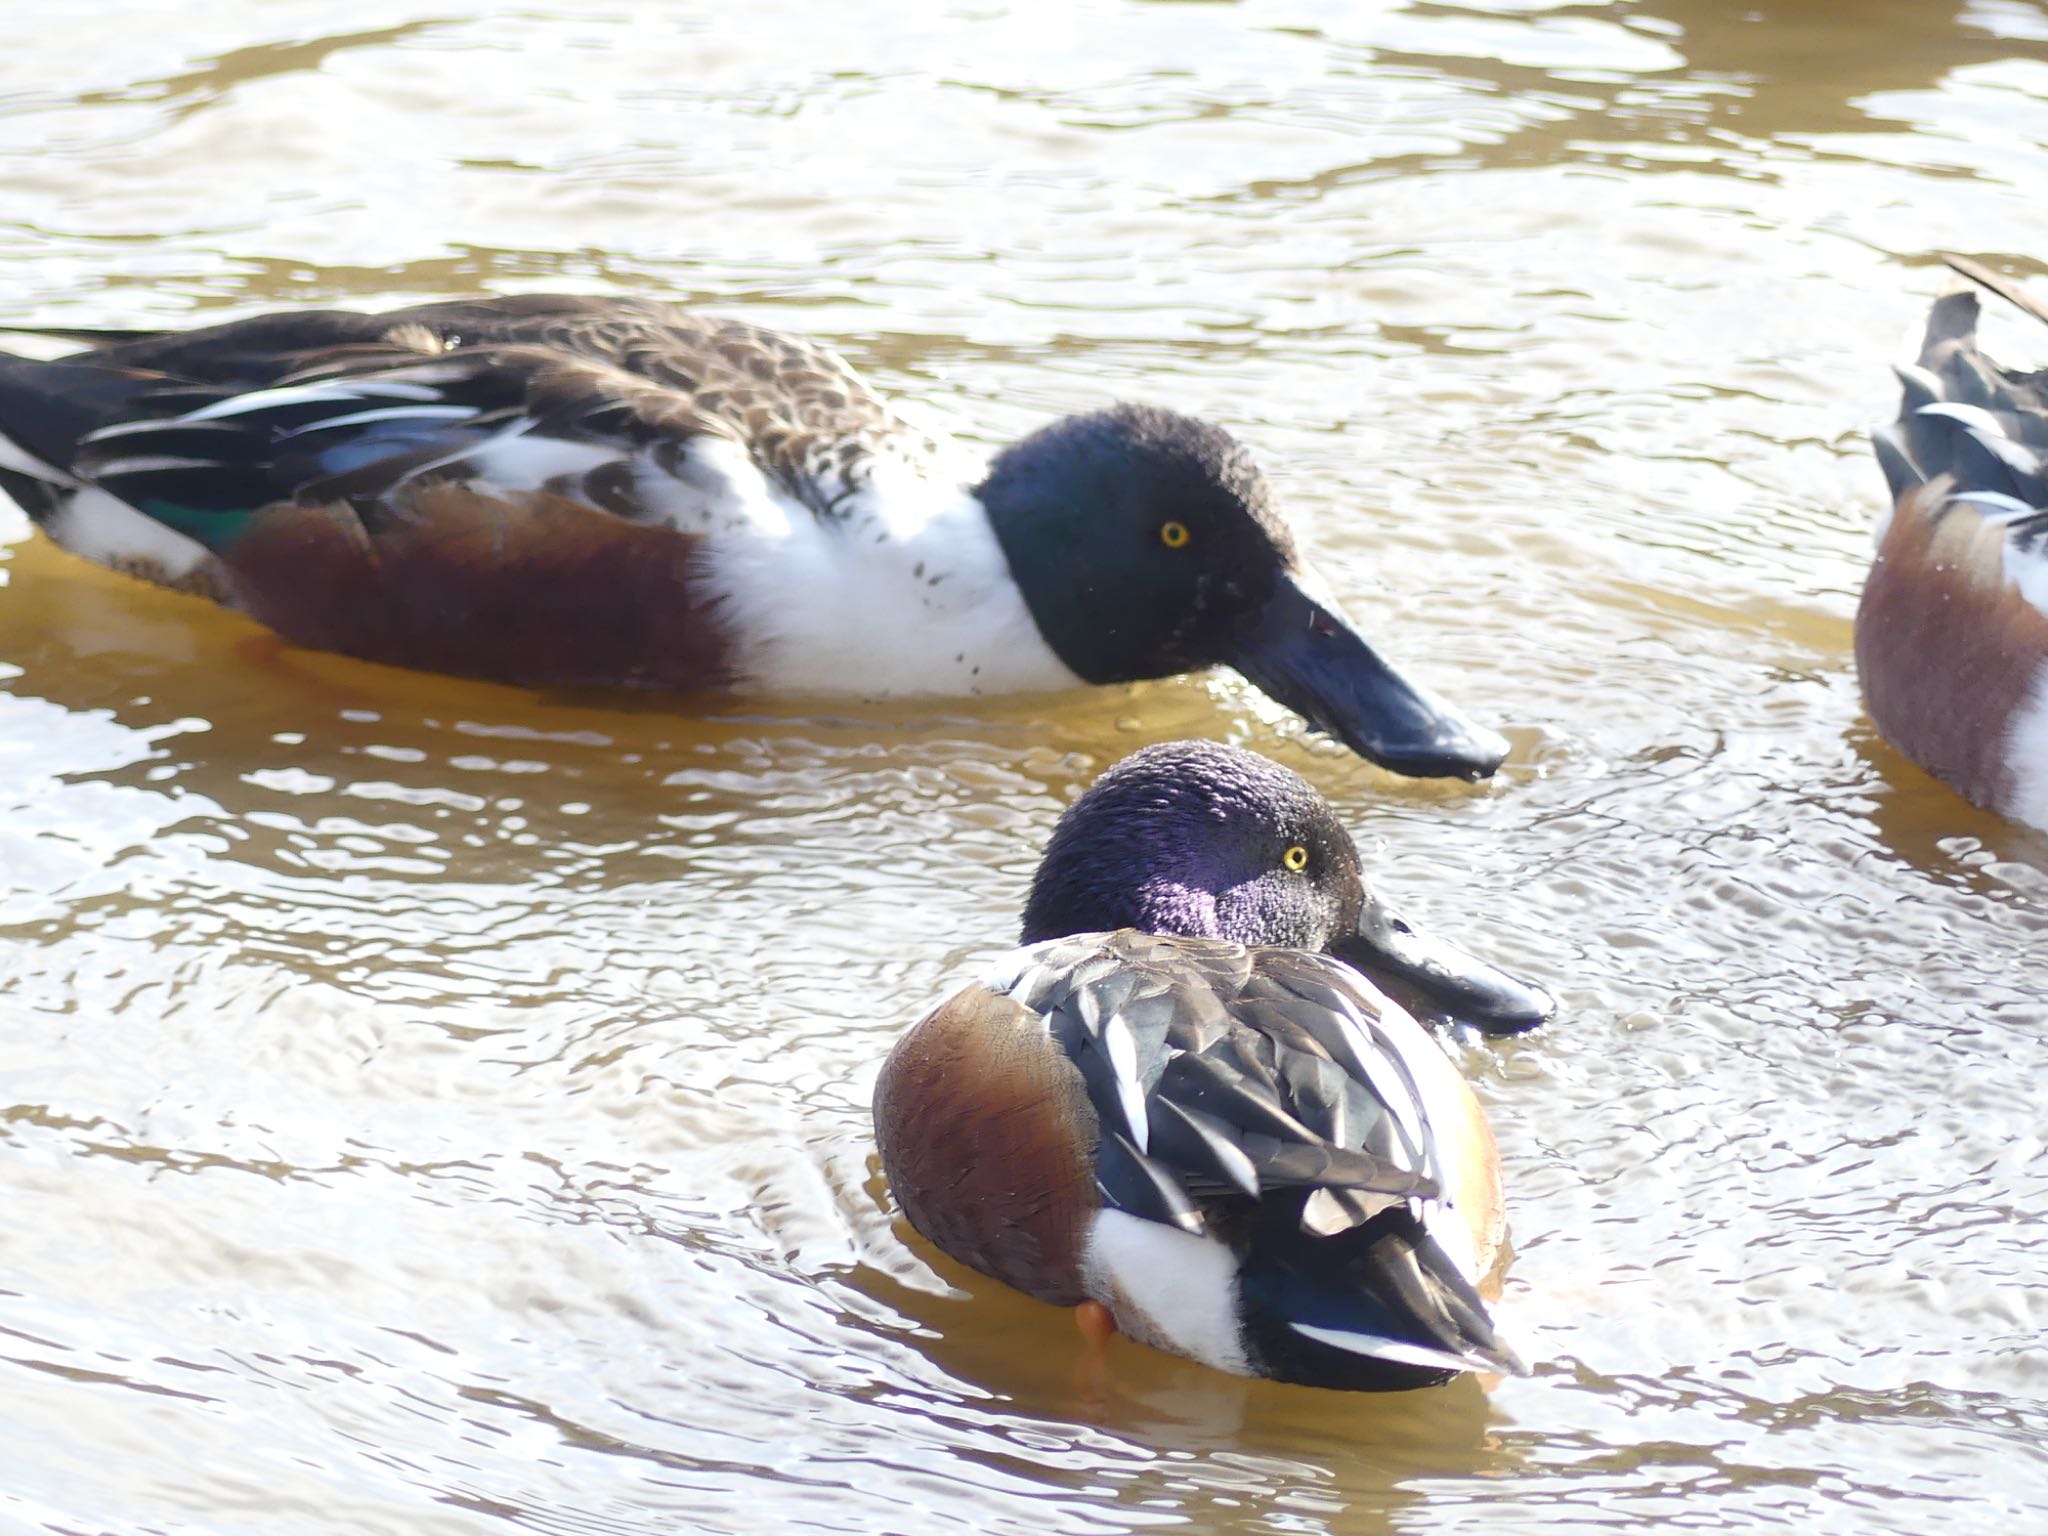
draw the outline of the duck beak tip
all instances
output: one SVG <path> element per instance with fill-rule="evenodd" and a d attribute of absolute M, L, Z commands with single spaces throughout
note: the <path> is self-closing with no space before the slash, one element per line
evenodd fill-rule
<path fill-rule="evenodd" d="M 1478 724 L 1391 666 L 1332 605 L 1318 599 L 1294 579 L 1284 580 L 1237 638 L 1232 653 L 1224 658 L 1257 687 L 1357 753 L 1387 770 L 1413 777 L 1451 777 L 1476 782 L 1490 777 L 1510 753 L 1511 743 L 1498 732 Z"/>

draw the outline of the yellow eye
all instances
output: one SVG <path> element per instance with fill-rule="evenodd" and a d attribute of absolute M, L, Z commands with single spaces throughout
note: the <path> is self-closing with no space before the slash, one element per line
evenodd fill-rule
<path fill-rule="evenodd" d="M 1286 849 L 1282 857 L 1282 863 L 1287 870 L 1298 873 L 1305 870 L 1309 861 L 1308 850 L 1302 845 L 1296 844 Z"/>
<path fill-rule="evenodd" d="M 1180 549 L 1188 544 L 1191 536 L 1187 527 L 1179 521 L 1169 520 L 1162 524 L 1159 531 L 1160 537 L 1165 546 L 1171 549 Z"/>

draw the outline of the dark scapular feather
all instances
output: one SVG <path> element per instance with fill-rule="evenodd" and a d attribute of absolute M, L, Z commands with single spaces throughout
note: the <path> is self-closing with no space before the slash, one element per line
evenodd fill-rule
<path fill-rule="evenodd" d="M 1186 1225 L 1180 1204 L 1160 1191 L 1165 1179 L 1201 1208 L 1264 1199 L 1277 1190 L 1295 1199 L 1320 1188 L 1357 1194 L 1316 1208 L 1320 1226 L 1368 1221 L 1391 1199 L 1433 1198 L 1440 1189 L 1425 1149 L 1405 1127 L 1421 1123 L 1420 1095 L 1411 1074 L 1373 1033 L 1382 1000 L 1339 963 L 1308 953 L 1121 932 L 1053 941 L 1037 947 L 1009 993 L 1041 1013 L 1050 1033 L 1076 1066 L 1102 1125 L 1105 1197 L 1136 1214 Z"/>

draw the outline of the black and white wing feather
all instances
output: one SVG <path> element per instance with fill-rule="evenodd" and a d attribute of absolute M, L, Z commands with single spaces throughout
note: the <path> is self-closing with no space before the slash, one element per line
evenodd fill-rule
<path fill-rule="evenodd" d="M 1010 976 L 993 983 L 1046 1020 L 1047 1028 L 1081 1074 L 1103 1130 L 1097 1165 L 1105 1203 L 1198 1234 L 1240 1202 L 1287 1190 L 1312 1192 L 1302 1219 L 1325 1235 L 1362 1223 L 1392 1204 L 1439 1195 L 1438 1153 L 1421 1094 L 1400 1040 L 1380 1022 L 1392 1006 L 1345 966 L 1320 954 L 1124 932 L 1047 941 L 1018 953 Z"/>
<path fill-rule="evenodd" d="M 1975 292 L 1959 291 L 1942 296 L 1932 307 L 1919 360 L 1897 370 L 1903 390 L 1899 419 L 1873 434 L 1873 445 L 1898 511 L 1937 522 L 1960 513 L 2002 531 L 2002 540 L 1984 574 L 2015 587 L 2036 609 L 2048 614 L 2048 370 L 2024 371 L 2005 368 L 1983 353 L 1976 337 L 1981 304 Z M 1965 259 L 1950 257 L 1951 266 L 2046 322 L 2048 310 L 1993 272 Z"/>
<path fill-rule="evenodd" d="M 702 467 L 686 462 L 692 441 L 722 440 L 821 518 L 870 483 L 878 454 L 893 453 L 916 462 L 944 447 L 905 421 L 832 351 L 808 339 L 650 301 L 537 295 L 428 305 L 379 315 L 335 311 L 266 316 L 187 333 L 113 335 L 95 350 L 47 363 L 8 359 L 0 371 L 0 408 L 13 450 L 0 449 L 0 467 L 64 490 L 95 483 L 132 506 L 232 515 L 278 501 L 372 503 L 428 476 L 504 489 L 545 489 L 624 516 L 660 516 L 665 504 L 688 500 Z"/>

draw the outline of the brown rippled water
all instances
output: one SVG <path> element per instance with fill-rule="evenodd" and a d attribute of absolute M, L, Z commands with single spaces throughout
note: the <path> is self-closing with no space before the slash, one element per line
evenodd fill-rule
<path fill-rule="evenodd" d="M 466 0 L 222 6 L 22 0 L 0 59 L 0 317 L 47 324 L 173 325 L 268 307 L 547 287 L 671 294 L 826 336 L 881 382 L 992 444 L 1062 410 L 1138 395 L 1213 414 L 1253 442 L 1343 595 L 1420 673 L 1512 732 L 1515 757 L 1489 787 L 1407 784 L 1306 740 L 1229 678 L 965 710 L 729 705 L 694 720 L 619 697 L 539 697 L 256 647 L 239 620 L 88 568 L 0 522 L 0 1528 L 60 1532 L 460 1533 L 1588 1530 L 2019 1531 L 2048 1529 L 2046 839 L 1970 811 L 1875 740 L 1857 701 L 1849 628 L 1879 482 L 1864 445 L 1951 247 L 2040 270 L 2048 251 L 2048 10 L 2023 0 L 1147 4 L 492 7 Z M 1517 1251 L 1502 1309 L 1539 1368 L 1532 1379 L 1370 1400 L 1240 1382 L 1125 1346 L 1107 1400 L 1080 1391 L 1070 1322 L 906 1246 L 872 1168 L 865 1102 L 879 1057 L 929 998 L 1008 939 L 1036 846 L 1079 785 L 1137 744 L 1195 732 L 1265 745 L 1339 803 L 1402 902 L 1555 989 L 1565 1010 L 1549 1032 L 1463 1055 L 1502 1139 Z M 2044 339 L 1996 315 L 1992 343 L 2017 359 Z"/>

